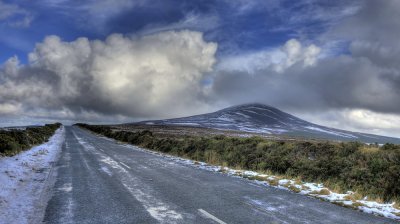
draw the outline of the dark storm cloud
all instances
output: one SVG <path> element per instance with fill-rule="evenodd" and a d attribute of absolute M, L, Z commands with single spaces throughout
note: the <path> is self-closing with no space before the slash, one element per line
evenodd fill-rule
<path fill-rule="evenodd" d="M 343 21 L 334 29 L 333 29 L 331 34 L 335 36 L 347 38 L 350 40 L 367 40 L 373 42 L 377 42 L 383 45 L 390 46 L 393 44 L 398 47 L 398 37 L 400 34 L 400 16 L 399 12 L 400 6 L 400 2 L 396 0 L 388 0 L 382 1 L 366 0 L 361 2 L 361 7 L 357 14 Z"/>
<path fill-rule="evenodd" d="M 349 108 L 365 108 L 381 112 L 400 112 L 400 95 L 396 93 L 399 86 L 393 85 L 391 78 L 397 74 L 378 67 L 369 61 L 361 58 L 355 59 L 347 56 L 343 56 L 333 59 L 324 59 L 319 61 L 316 65 L 305 68 L 301 64 L 294 65 L 287 69 L 283 73 L 279 73 L 269 68 L 256 71 L 250 75 L 245 72 L 240 72 L 234 71 L 230 72 L 224 71 L 217 75 L 213 87 L 217 98 L 223 98 L 233 104 L 251 101 L 256 101 L 274 105 L 279 107 L 306 111 L 309 110 L 324 110 L 334 108 L 338 109 Z"/>

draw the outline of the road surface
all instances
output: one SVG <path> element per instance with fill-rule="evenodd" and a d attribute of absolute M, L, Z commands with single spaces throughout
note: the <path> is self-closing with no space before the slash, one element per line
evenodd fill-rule
<path fill-rule="evenodd" d="M 76 127 L 66 127 L 66 139 L 63 145 L 61 156 L 56 166 L 57 173 L 53 193 L 47 205 L 44 219 L 44 223 L 183 223 L 336 223 L 396 223 L 395 221 L 345 208 L 336 205 L 283 190 L 257 185 L 246 179 L 232 177 L 222 174 L 200 169 L 174 161 L 173 159 L 157 155 L 98 136 Z"/>

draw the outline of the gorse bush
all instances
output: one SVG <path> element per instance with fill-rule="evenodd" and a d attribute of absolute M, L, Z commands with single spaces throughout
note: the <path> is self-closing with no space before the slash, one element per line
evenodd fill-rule
<path fill-rule="evenodd" d="M 0 155 L 12 156 L 22 151 L 30 148 L 35 145 L 41 144 L 47 141 L 61 125 L 59 122 L 55 124 L 47 124 L 41 127 L 29 127 L 24 130 L 9 130 L 11 131 L 4 130 L 0 130 Z"/>
<path fill-rule="evenodd" d="M 344 143 L 299 141 L 297 142 L 268 140 L 260 137 L 242 138 L 221 136 L 209 137 L 187 136 L 163 137 L 153 135 L 150 131 L 135 132 L 113 131 L 108 126 L 93 126 L 80 124 L 80 126 L 105 136 L 136 145 L 158 151 L 217 165 L 222 165 L 237 168 L 269 172 L 301 179 L 305 181 L 323 182 L 329 187 L 343 191 L 351 190 L 373 198 L 377 198 L 387 201 L 395 201 L 400 202 L 400 149 L 399 145 L 387 144 L 381 147 L 371 146 L 357 142 L 342 142 Z"/>

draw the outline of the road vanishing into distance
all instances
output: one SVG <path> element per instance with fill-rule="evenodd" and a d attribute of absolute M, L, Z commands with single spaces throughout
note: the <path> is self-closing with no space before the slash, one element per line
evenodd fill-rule
<path fill-rule="evenodd" d="M 202 169 L 197 168 L 191 165 L 178 162 L 172 158 L 150 153 L 136 147 L 123 144 L 93 134 L 77 127 L 66 127 L 66 137 L 59 160 L 56 165 L 55 185 L 47 206 L 44 218 L 44 223 L 166 223 L 299 223 L 397 223 L 396 221 L 356 211 L 287 191 L 255 184 L 252 181 Z"/>

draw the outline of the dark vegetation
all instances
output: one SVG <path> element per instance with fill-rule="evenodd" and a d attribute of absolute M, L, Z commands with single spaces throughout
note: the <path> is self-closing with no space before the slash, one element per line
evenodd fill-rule
<path fill-rule="evenodd" d="M 400 202 L 400 145 L 388 144 L 382 146 L 365 144 L 356 142 L 317 142 L 299 141 L 295 142 L 264 139 L 260 137 L 242 138 L 237 137 L 215 136 L 202 137 L 198 136 L 182 136 L 168 137 L 156 135 L 149 131 L 132 132 L 113 130 L 107 126 L 95 126 L 83 124 L 78 124 L 79 126 L 114 139 L 158 151 L 212 164 L 228 166 L 235 168 L 269 172 L 294 178 L 299 178 L 304 181 L 322 182 L 332 189 L 344 192 L 351 190 L 370 198 L 388 202 L 393 201 Z"/>
<path fill-rule="evenodd" d="M 48 141 L 48 140 L 61 125 L 59 122 L 54 124 L 46 124 L 45 126 L 37 127 L 28 127 L 24 130 L 0 130 L 0 155 L 11 156 L 19 153 L 20 152 L 31 148 L 32 146 L 41 144 Z"/>

